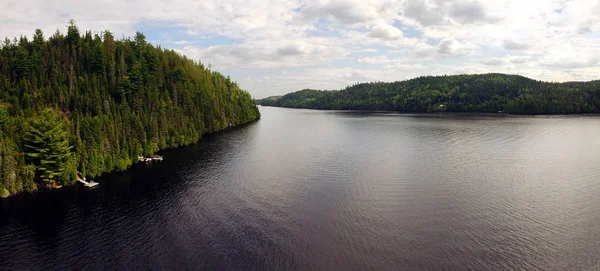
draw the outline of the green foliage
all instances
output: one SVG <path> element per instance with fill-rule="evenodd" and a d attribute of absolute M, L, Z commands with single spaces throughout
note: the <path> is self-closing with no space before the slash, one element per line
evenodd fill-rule
<path fill-rule="evenodd" d="M 18 167 L 17 158 L 18 154 L 15 153 L 12 149 L 11 142 L 0 133 L 0 190 L 5 189 L 10 193 L 13 193 L 20 190 L 22 186 L 17 180 L 17 175 Z"/>
<path fill-rule="evenodd" d="M 268 106 L 272 106 L 283 96 L 271 96 L 269 97 L 257 100 L 256 99 L 256 103 L 261 105 Z"/>
<path fill-rule="evenodd" d="M 46 40 L 41 30 L 36 30 L 32 42 L 24 37 L 14 41 L 6 39 L 0 47 L 0 188 L 6 188 L 10 193 L 36 189 L 36 182 L 67 184 L 73 183 L 77 171 L 90 178 L 108 172 L 127 169 L 142 154 L 151 154 L 161 149 L 192 144 L 200 140 L 203 134 L 250 122 L 261 117 L 250 95 L 227 77 L 206 68 L 200 62 L 191 60 L 171 50 L 166 50 L 147 43 L 142 33 L 137 33 L 134 39 L 115 40 L 111 32 L 106 31 L 100 35 L 80 31 L 73 21 L 69 21 L 66 36 L 58 31 Z"/>
<path fill-rule="evenodd" d="M 71 154 L 71 147 L 68 139 L 67 126 L 61 115 L 52 109 L 45 109 L 35 116 L 30 117 L 25 123 L 23 139 L 24 143 L 27 162 L 36 166 L 36 176 L 44 182 L 53 183 L 62 175 L 65 170 L 67 161 Z"/>
<path fill-rule="evenodd" d="M 36 170 L 34 165 L 27 165 L 22 168 L 22 170 L 21 175 L 23 179 L 23 184 L 25 191 L 33 191 L 37 190 L 37 187 L 35 183 L 35 170 Z"/>
<path fill-rule="evenodd" d="M 70 157 L 64 162 L 64 166 L 62 171 L 58 177 L 58 183 L 62 185 L 70 185 L 74 183 L 75 183 L 76 179 L 77 171 L 77 160 L 71 157 Z"/>
<path fill-rule="evenodd" d="M 3 131 L 6 124 L 8 120 L 9 116 L 8 110 L 5 108 L 1 106 L 0 107 L 0 131 Z"/>
<path fill-rule="evenodd" d="M 494 112 L 503 111 L 508 113 L 525 114 L 559 114 L 582 113 L 600 113 L 600 81 L 582 82 L 552 83 L 537 81 L 522 76 L 498 74 L 483 74 L 479 75 L 435 76 L 421 77 L 405 81 L 386 83 L 379 82 L 354 85 L 338 91 L 303 90 L 278 97 L 271 97 L 256 101 L 260 105 L 298 108 L 348 110 L 381 110 L 407 112 Z"/>
<path fill-rule="evenodd" d="M 79 30 L 75 23 L 75 21 L 71 19 L 69 22 L 67 35 L 67 39 L 68 43 L 72 46 L 76 46 L 79 42 L 80 38 L 79 34 Z"/>

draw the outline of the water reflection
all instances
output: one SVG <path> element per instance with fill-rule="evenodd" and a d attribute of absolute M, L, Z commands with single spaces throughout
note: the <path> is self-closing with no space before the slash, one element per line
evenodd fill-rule
<path fill-rule="evenodd" d="M 161 163 L 139 165 L 127 171 L 102 177 L 98 189 L 89 191 L 76 186 L 55 192 L 21 196 L 0 201 L 0 269 L 264 269 L 287 270 L 319 269 L 386 270 L 409 269 L 594 269 L 599 266 L 600 216 L 596 210 L 600 202 L 600 141 L 594 140 L 600 131 L 600 117 L 541 117 L 451 114 L 429 115 L 405 115 L 382 113 L 332 112 L 270 108 L 262 107 L 263 120 L 245 127 L 210 137 L 201 144 L 163 152 L 165 160 Z"/>

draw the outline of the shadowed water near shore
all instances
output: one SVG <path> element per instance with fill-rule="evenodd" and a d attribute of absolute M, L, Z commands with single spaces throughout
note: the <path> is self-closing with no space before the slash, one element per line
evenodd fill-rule
<path fill-rule="evenodd" d="M 0 200 L 0 269 L 194 269 L 343 270 L 454 269 L 555 269 L 585 270 L 600 268 L 600 196 L 600 116 L 535 117 L 480 115 L 412 115 L 302 110 L 261 107 L 262 120 L 244 127 L 214 135 L 197 145 L 164 151 L 164 161 L 137 165 L 125 172 L 108 175 L 97 179 L 101 186 L 91 191 L 77 185 L 56 191 L 22 195 Z"/>

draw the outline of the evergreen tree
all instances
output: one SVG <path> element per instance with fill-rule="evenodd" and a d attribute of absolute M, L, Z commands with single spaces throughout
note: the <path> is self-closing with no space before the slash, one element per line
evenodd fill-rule
<path fill-rule="evenodd" d="M 166 50 L 147 43 L 143 34 L 138 32 L 133 39 L 115 40 L 111 31 L 104 31 L 102 35 L 93 35 L 88 31 L 82 35 L 72 19 L 68 24 L 66 37 L 58 30 L 46 40 L 42 31 L 36 30 L 31 42 L 25 36 L 15 40 L 5 39 L 0 48 L 0 194 L 35 190 L 38 182 L 65 184 L 74 183 L 77 170 L 89 178 L 108 172 L 127 169 L 142 154 L 151 154 L 161 149 L 191 144 L 199 141 L 203 134 L 217 131 L 231 125 L 238 125 L 258 119 L 260 114 L 249 94 L 223 75 L 205 68 L 200 62 L 191 60 L 171 50 Z"/>
<path fill-rule="evenodd" d="M 36 166 L 37 175 L 40 180 L 49 183 L 53 183 L 57 181 L 59 176 L 61 176 L 67 165 L 67 161 L 70 157 L 72 147 L 69 143 L 67 131 L 67 126 L 64 120 L 60 114 L 54 110 L 48 108 L 40 112 L 38 116 L 29 118 L 25 124 L 23 137 L 27 161 Z"/>

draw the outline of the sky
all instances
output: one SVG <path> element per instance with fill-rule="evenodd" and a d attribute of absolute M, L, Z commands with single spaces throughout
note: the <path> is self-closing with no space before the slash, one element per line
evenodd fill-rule
<path fill-rule="evenodd" d="M 81 30 L 101 31 L 110 30 L 117 37 L 133 36 L 136 31 L 143 32 L 151 43 L 175 50 L 188 57 L 211 65 L 212 69 L 229 75 L 255 98 L 284 94 L 306 88 L 334 90 L 362 82 L 403 80 L 425 75 L 433 75 L 495 72 L 524 75 L 539 80 L 562 82 L 600 79 L 600 1 L 596 0 L 383 0 L 326 0 L 322 1 L 248 0 L 143 0 L 2 0 L 0 4 L 0 36 L 12 38 L 24 35 L 31 37 L 36 28 L 41 28 L 48 37 L 58 29 L 65 33 L 68 19 L 74 19 Z"/>

